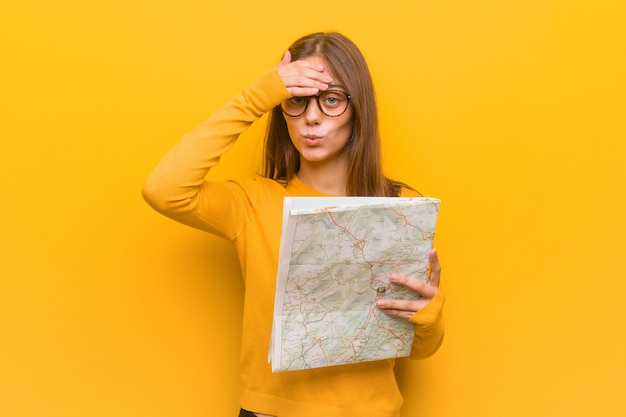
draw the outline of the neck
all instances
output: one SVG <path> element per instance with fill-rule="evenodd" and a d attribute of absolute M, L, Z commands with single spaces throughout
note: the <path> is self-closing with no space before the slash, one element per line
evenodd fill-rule
<path fill-rule="evenodd" d="M 346 196 L 347 174 L 347 168 L 345 162 L 330 164 L 328 163 L 316 165 L 306 161 L 301 160 L 301 165 L 297 174 L 299 179 L 305 184 L 323 193 L 331 195 L 342 196 Z"/>

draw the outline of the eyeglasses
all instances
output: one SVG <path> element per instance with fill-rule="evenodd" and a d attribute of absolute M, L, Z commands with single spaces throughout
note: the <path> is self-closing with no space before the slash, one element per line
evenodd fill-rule
<path fill-rule="evenodd" d="M 282 110 L 285 115 L 291 117 L 298 117 L 305 113 L 306 110 L 311 99 L 316 99 L 319 108 L 323 114 L 329 117 L 337 117 L 342 115 L 347 110 L 351 97 L 350 95 L 340 90 L 332 90 L 327 90 L 315 96 L 305 97 L 293 97 L 284 101 L 281 105 Z"/>

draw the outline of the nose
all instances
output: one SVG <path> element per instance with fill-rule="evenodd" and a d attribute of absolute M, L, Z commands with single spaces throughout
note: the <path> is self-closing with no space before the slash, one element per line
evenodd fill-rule
<path fill-rule="evenodd" d="M 323 114 L 320 108 L 316 97 L 310 97 L 309 102 L 304 114 L 305 122 L 308 124 L 318 124 L 323 116 Z"/>

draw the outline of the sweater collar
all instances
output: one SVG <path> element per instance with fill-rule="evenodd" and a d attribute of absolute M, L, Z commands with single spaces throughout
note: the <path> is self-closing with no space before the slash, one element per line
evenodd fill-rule
<path fill-rule="evenodd" d="M 286 189 L 290 195 L 299 196 L 332 196 L 329 194 L 323 193 L 309 186 L 304 183 L 296 176 L 294 176 L 287 185 Z"/>

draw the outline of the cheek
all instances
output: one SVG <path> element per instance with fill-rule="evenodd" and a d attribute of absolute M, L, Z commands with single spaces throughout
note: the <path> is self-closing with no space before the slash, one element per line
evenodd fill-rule
<path fill-rule="evenodd" d="M 345 121 L 338 126 L 338 130 L 349 137 L 352 133 L 353 127 L 353 123 L 352 118 L 348 117 Z"/>
<path fill-rule="evenodd" d="M 343 122 L 342 125 L 344 129 L 348 129 L 352 131 L 354 123 L 354 119 L 353 112 L 351 107 L 351 105 L 343 116 L 342 114 L 342 118 Z"/>

